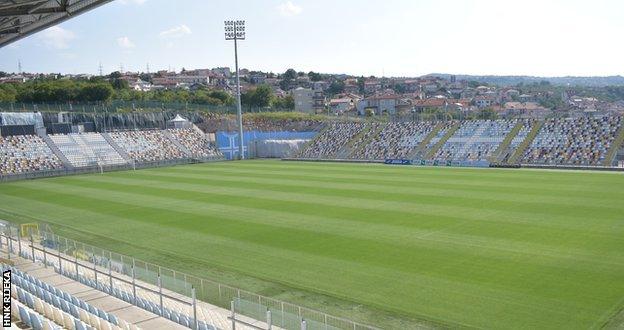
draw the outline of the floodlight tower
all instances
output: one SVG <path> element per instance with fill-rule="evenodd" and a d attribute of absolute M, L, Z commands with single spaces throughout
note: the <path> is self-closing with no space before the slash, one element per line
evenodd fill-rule
<path fill-rule="evenodd" d="M 234 42 L 236 87 L 237 110 L 239 137 L 239 159 L 244 159 L 243 138 L 243 128 L 242 119 L 241 98 L 240 85 L 237 50 L 237 40 L 245 40 L 245 20 L 229 20 L 224 22 L 225 24 L 225 40 L 233 40 Z"/>

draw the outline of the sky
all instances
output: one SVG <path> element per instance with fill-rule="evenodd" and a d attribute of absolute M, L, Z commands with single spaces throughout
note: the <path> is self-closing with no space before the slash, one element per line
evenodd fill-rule
<path fill-rule="evenodd" d="M 227 19 L 246 19 L 247 39 L 239 43 L 239 63 L 242 68 L 278 72 L 294 67 L 297 71 L 384 76 L 418 76 L 430 73 L 493 75 L 575 76 L 624 75 L 624 43 L 621 38 L 624 34 L 624 0 L 610 0 L 348 0 L 118 0 L 0 49 L 0 71 L 16 72 L 20 61 L 25 72 L 97 73 L 101 62 L 105 74 L 122 68 L 128 71 L 146 71 L 148 63 L 151 70 L 209 68 L 223 66 L 234 67 L 233 42 L 224 40 L 223 21 Z"/>

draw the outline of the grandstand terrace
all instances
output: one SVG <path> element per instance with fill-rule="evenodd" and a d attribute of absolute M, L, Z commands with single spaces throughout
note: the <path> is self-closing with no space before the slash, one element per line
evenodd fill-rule
<path fill-rule="evenodd" d="M 601 116 L 558 119 L 549 119 L 544 122 L 530 119 L 478 120 L 435 122 L 425 121 L 421 122 L 359 123 L 332 123 L 306 146 L 298 157 L 304 159 L 344 159 L 375 161 L 394 159 L 421 160 L 435 164 L 478 166 L 524 164 L 528 165 L 609 167 L 616 163 L 614 159 L 622 145 L 622 116 Z M 349 154 L 344 157 L 345 150 Z"/>
<path fill-rule="evenodd" d="M 473 121 L 465 121 L 459 128 L 442 146 L 433 157 L 434 161 L 478 162 L 483 162 L 487 161 L 489 156 L 495 151 L 516 124 L 516 120 L 477 120 Z"/>
<path fill-rule="evenodd" d="M 69 161 L 73 167 L 101 166 L 114 165 L 121 165 L 127 162 L 105 139 L 100 133 L 83 133 L 81 134 L 56 134 L 50 135 L 50 138 L 63 154 Z"/>
<path fill-rule="evenodd" d="M 182 159 L 186 157 L 183 152 L 173 144 L 166 134 L 161 130 L 137 130 L 133 131 L 114 132 L 108 133 L 112 139 L 121 149 L 125 151 L 134 162 L 145 163 L 176 159 Z"/>
<path fill-rule="evenodd" d="M 0 175 L 9 175 L 20 174 L 38 171 L 44 171 L 60 169 L 64 166 L 58 158 L 40 137 L 32 135 L 17 135 L 4 137 L 0 136 Z"/>
<path fill-rule="evenodd" d="M 395 159 L 408 158 L 437 124 L 436 122 L 417 122 L 410 121 L 406 122 L 393 122 L 389 123 L 367 144 L 350 156 L 351 158 L 358 159 L 367 159 L 374 160 Z"/>
<path fill-rule="evenodd" d="M 350 141 L 367 127 L 367 124 L 358 122 L 336 122 L 331 124 L 312 141 L 305 148 L 300 155 L 301 158 L 320 159 L 327 158 L 331 159 L 336 157 L 341 148 L 345 147 L 349 141 Z"/>
<path fill-rule="evenodd" d="M 521 162 L 531 164 L 562 165 L 581 165 L 594 166 L 601 165 L 605 159 L 608 150 L 616 137 L 616 133 L 622 125 L 622 116 L 609 116 L 608 117 L 590 118 L 586 117 L 558 119 L 548 119 L 543 125 L 541 129 L 525 153 Z"/>
<path fill-rule="evenodd" d="M 90 171 L 102 171 L 112 169 L 130 169 L 140 167 L 160 166 L 201 161 L 222 160 L 223 155 L 201 130 L 194 126 L 187 128 L 160 130 L 140 130 L 105 133 L 71 133 L 67 134 L 13 135 L 0 138 L 0 177 L 4 180 L 77 173 L 86 173 Z"/>

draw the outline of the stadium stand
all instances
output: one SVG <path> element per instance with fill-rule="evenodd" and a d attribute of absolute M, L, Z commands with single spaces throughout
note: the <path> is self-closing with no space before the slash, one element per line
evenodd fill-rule
<path fill-rule="evenodd" d="M 340 149 L 343 147 L 366 127 L 366 124 L 357 122 L 342 122 L 338 123 L 332 123 L 312 141 L 303 150 L 299 157 L 311 159 L 334 158 Z"/>
<path fill-rule="evenodd" d="M 162 130 L 144 130 L 140 131 L 135 131 L 115 132 L 109 133 L 114 142 L 132 158 L 135 162 L 144 163 L 175 159 L 181 159 L 186 157 L 183 152 L 172 143 Z"/>
<path fill-rule="evenodd" d="M 109 144 L 101 134 L 97 133 L 89 133 L 75 134 L 58 134 L 50 135 L 51 140 L 57 145 L 59 149 L 74 167 L 81 167 L 103 165 L 119 165 L 127 163 L 122 156 Z"/>
<path fill-rule="evenodd" d="M 526 151 L 522 162 L 530 164 L 559 165 L 596 166 L 602 163 L 611 144 L 615 138 L 615 134 L 622 124 L 622 116 L 608 116 L 597 118 L 590 118 L 584 117 L 578 118 L 550 119 L 546 121 L 531 144 Z"/>
<path fill-rule="evenodd" d="M 386 125 L 376 137 L 363 147 L 356 151 L 351 158 L 362 159 L 378 160 L 391 159 L 406 159 L 413 151 L 433 129 L 437 123 L 433 122 L 393 122 Z"/>
<path fill-rule="evenodd" d="M 206 137 L 206 136 L 197 129 L 193 128 L 187 128 L 183 129 L 168 129 L 167 131 L 189 152 L 191 157 L 196 158 L 208 158 L 220 156 L 220 152 L 216 148 Z"/>
<path fill-rule="evenodd" d="M 426 146 L 426 150 L 430 150 L 432 148 L 441 141 L 444 137 L 456 124 L 456 122 L 452 121 L 448 121 L 443 124 L 443 125 L 439 130 L 430 140 L 427 144 Z"/>
<path fill-rule="evenodd" d="M 148 329 L 174 329 L 193 328 L 194 315 L 197 315 L 197 329 L 202 330 L 224 329 L 231 327 L 230 311 L 213 305 L 198 301 L 194 314 L 192 298 L 176 292 L 147 283 L 126 274 L 129 270 L 119 265 L 112 267 L 106 259 L 73 260 L 76 256 L 67 255 L 53 248 L 59 247 L 46 240 L 26 242 L 23 237 L 21 242 L 14 235 L 9 244 L 8 236 L 0 234 L 0 257 L 2 261 L 0 265 L 3 271 L 8 269 L 12 271 L 12 294 L 16 301 L 40 315 L 24 317 L 24 324 L 27 328 L 42 329 L 58 329 L 54 326 L 69 329 L 116 329 L 133 330 L 141 328 Z M 254 329 L 264 326 L 263 322 L 239 315 L 238 319 L 253 326 L 238 325 L 238 329 Z M 175 286 L 179 284 L 187 285 L 168 277 L 167 284 Z M 33 327 L 33 324 L 46 324 L 51 321 L 50 327 Z M 94 272 L 97 268 L 99 276 Z"/>
<path fill-rule="evenodd" d="M 54 154 L 48 146 L 40 137 L 33 135 L 18 135 L 16 136 L 0 137 L 0 175 L 9 175 L 40 171 L 53 170 L 62 168 L 63 166 L 61 162 Z"/>
<path fill-rule="evenodd" d="M 484 163 L 488 161 L 488 157 L 495 151 L 516 124 L 516 120 L 476 120 L 474 121 L 465 121 L 459 128 L 444 144 L 436 153 L 433 157 L 433 161 L 448 161 L 467 162 Z"/>

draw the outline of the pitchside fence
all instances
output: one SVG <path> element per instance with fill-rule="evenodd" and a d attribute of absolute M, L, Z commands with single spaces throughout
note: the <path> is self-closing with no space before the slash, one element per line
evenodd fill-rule
<path fill-rule="evenodd" d="M 51 177 L 71 175 L 99 173 L 114 171 L 123 171 L 159 167 L 165 167 L 178 165 L 191 164 L 224 160 L 224 158 L 219 156 L 200 158 L 191 158 L 168 160 L 149 162 L 141 162 L 113 165 L 91 166 L 59 169 L 53 170 L 45 170 L 21 173 L 14 174 L 0 175 L 0 183 L 29 179 L 33 179 L 47 177 Z"/>
<path fill-rule="evenodd" d="M 343 318 L 334 316 L 312 309 L 263 296 L 213 281 L 201 278 L 158 265 L 73 240 L 42 229 L 48 226 L 39 226 L 39 230 L 26 232 L 10 222 L 6 222 L 2 230 L 0 242 L 0 250 L 15 254 L 59 268 L 69 277 L 95 279 L 95 283 L 100 283 L 126 287 L 131 296 L 152 297 L 152 301 L 160 302 L 161 306 L 175 304 L 188 314 L 194 322 L 203 321 L 209 324 L 215 324 L 214 317 L 208 313 L 198 312 L 196 301 L 203 302 L 229 310 L 228 321 L 234 329 L 236 323 L 260 329 L 268 328 L 326 330 L 339 329 L 372 330 L 377 328 L 362 324 Z"/>

